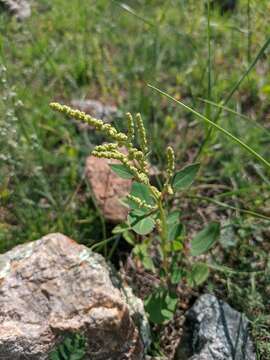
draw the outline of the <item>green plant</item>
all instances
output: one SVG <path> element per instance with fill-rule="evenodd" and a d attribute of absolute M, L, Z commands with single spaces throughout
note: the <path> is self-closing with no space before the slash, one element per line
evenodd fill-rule
<path fill-rule="evenodd" d="M 180 220 L 181 216 L 179 211 L 169 211 L 169 202 L 175 193 L 186 191 L 194 181 L 200 167 L 198 163 L 191 164 L 179 171 L 175 172 L 175 157 L 174 150 L 169 146 L 166 151 L 167 165 L 162 187 L 151 185 L 149 173 L 150 165 L 149 158 L 150 154 L 146 132 L 141 115 L 137 114 L 135 118 L 129 113 L 127 114 L 128 132 L 124 133 L 116 130 L 116 128 L 78 110 L 74 110 L 67 106 L 63 106 L 58 103 L 50 103 L 52 108 L 73 118 L 87 123 L 110 138 L 112 142 L 96 146 L 91 154 L 99 158 L 114 159 L 120 163 L 111 165 L 112 170 L 122 178 L 133 180 L 131 192 L 123 201 L 130 209 L 127 221 L 114 229 L 114 233 L 123 233 L 123 236 L 131 242 L 134 247 L 134 254 L 139 258 L 146 269 L 158 273 L 161 278 L 161 285 L 146 301 L 146 307 L 153 322 L 161 323 L 172 318 L 177 305 L 176 286 L 182 278 L 186 279 L 190 285 L 198 285 L 207 279 L 209 273 L 208 266 L 204 263 L 195 263 L 189 272 L 183 266 L 187 252 L 192 256 L 201 255 L 210 249 L 218 238 L 220 229 L 219 224 L 213 223 L 209 225 L 197 235 L 191 242 L 190 251 L 185 248 L 184 227 Z M 143 237 L 141 243 L 136 243 L 132 237 L 128 235 L 131 230 Z M 152 261 L 153 242 L 156 246 L 156 256 L 160 261 Z M 155 228 L 158 235 L 147 237 Z"/>
<path fill-rule="evenodd" d="M 79 334 L 67 334 L 61 344 L 50 354 L 50 360 L 83 360 L 85 356 L 86 353 L 85 348 L 85 337 Z"/>

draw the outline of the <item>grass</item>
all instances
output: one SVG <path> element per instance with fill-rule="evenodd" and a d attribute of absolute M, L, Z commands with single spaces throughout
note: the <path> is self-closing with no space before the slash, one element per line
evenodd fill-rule
<path fill-rule="evenodd" d="M 218 125 L 230 132 L 268 161 L 270 157 L 269 133 L 262 128 L 269 128 L 269 99 L 270 95 L 269 48 L 262 49 L 269 39 L 269 2 L 265 0 L 259 2 L 241 0 L 236 12 L 222 16 L 215 10 L 207 10 L 203 3 L 195 0 L 185 1 L 154 1 L 138 0 L 125 2 L 102 0 L 85 2 L 60 0 L 51 1 L 45 0 L 40 4 L 33 4 L 33 17 L 19 24 L 4 13 L 0 13 L 0 60 L 6 71 L 1 71 L 0 104 L 0 251 L 4 252 L 16 244 L 36 239 L 52 231 L 60 231 L 89 246 L 102 242 L 108 245 L 98 247 L 100 251 L 109 253 L 116 243 L 107 240 L 112 235 L 96 208 L 84 178 L 84 162 L 89 150 L 100 140 L 90 133 L 80 134 L 75 126 L 51 112 L 48 105 L 53 100 L 69 103 L 71 99 L 94 98 L 107 103 L 115 103 L 120 111 L 114 123 L 119 127 L 126 111 L 141 112 L 152 135 L 153 162 L 163 166 L 165 158 L 162 149 L 169 143 L 174 146 L 180 166 L 196 157 L 209 129 L 193 116 L 147 87 L 149 82 L 212 120 L 219 114 Z M 269 192 L 270 185 L 269 174 L 253 157 L 214 131 L 199 158 L 203 165 L 202 175 L 189 200 L 196 207 L 206 206 L 208 198 L 217 201 L 216 208 L 217 214 L 223 214 L 221 203 L 231 207 L 226 214 L 234 236 L 234 244 L 223 249 L 224 257 L 222 264 L 240 271 L 264 271 L 263 277 L 250 274 L 240 277 L 225 272 L 218 273 L 222 294 L 234 305 L 247 312 L 254 324 L 254 333 L 257 340 L 259 360 L 270 358 L 269 347 L 264 339 L 269 339 L 269 247 L 267 243 L 269 236 L 266 220 L 253 217 L 254 213 L 270 217 Z M 222 111 L 213 104 L 218 104 L 235 112 Z M 240 298 L 247 295 L 248 303 L 243 307 Z M 206 104 L 200 98 L 210 100 Z M 254 119 L 249 122 L 243 116 Z"/>

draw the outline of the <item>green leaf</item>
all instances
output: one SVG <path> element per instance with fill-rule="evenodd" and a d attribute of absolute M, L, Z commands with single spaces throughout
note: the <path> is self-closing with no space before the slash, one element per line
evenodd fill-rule
<path fill-rule="evenodd" d="M 131 227 L 137 234 L 142 235 L 146 235 L 151 232 L 152 232 L 155 226 L 155 221 L 153 217 L 149 216 L 142 218 L 137 216 L 133 213 L 130 213 L 128 217 L 128 222 L 129 222 Z"/>
<path fill-rule="evenodd" d="M 200 165 L 199 163 L 195 163 L 187 166 L 175 174 L 175 175 L 172 182 L 172 186 L 175 191 L 183 190 L 190 186 L 193 182 L 198 172 Z"/>
<path fill-rule="evenodd" d="M 172 284 L 178 284 L 182 278 L 182 269 L 180 267 L 176 266 L 174 267 L 173 267 L 170 275 L 170 279 Z"/>
<path fill-rule="evenodd" d="M 147 185 L 136 182 L 133 182 L 131 191 L 131 195 L 137 197 L 143 201 L 145 201 L 147 204 L 152 205 L 154 204 L 154 200 L 153 199 L 149 188 Z"/>
<path fill-rule="evenodd" d="M 174 252 L 178 252 L 183 250 L 183 247 L 182 238 L 178 238 L 172 242 L 172 251 Z"/>
<path fill-rule="evenodd" d="M 220 224 L 215 222 L 208 224 L 202 231 L 201 231 L 195 236 L 191 242 L 191 255 L 194 256 L 198 256 L 205 253 L 206 252 L 211 248 L 218 239 L 220 234 Z"/>
<path fill-rule="evenodd" d="M 129 225 L 125 223 L 121 224 L 120 224 L 116 226 L 112 229 L 112 234 L 121 234 L 128 230 L 129 229 Z"/>
<path fill-rule="evenodd" d="M 168 240 L 171 242 L 175 242 L 179 244 L 180 245 L 182 245 L 182 241 L 181 236 L 183 232 L 183 226 L 180 222 L 180 214 L 182 214 L 178 211 L 173 211 L 175 212 L 170 213 L 167 218 L 168 236 Z M 183 247 L 181 246 L 180 246 L 181 248 Z"/>
<path fill-rule="evenodd" d="M 208 265 L 204 263 L 195 263 L 192 267 L 191 273 L 189 275 L 189 283 L 192 282 L 192 284 L 199 286 L 200 285 L 208 279 L 210 273 Z"/>
<path fill-rule="evenodd" d="M 161 324 L 172 319 L 174 315 L 177 306 L 178 300 L 175 295 L 169 293 L 167 289 L 161 288 L 157 288 L 145 301 L 145 308 L 149 316 L 150 321 L 156 324 Z"/>
<path fill-rule="evenodd" d="M 83 335 L 77 334 L 68 334 L 64 339 L 63 341 L 54 351 L 50 353 L 49 358 L 51 360 L 82 360 L 85 358 L 86 352 L 86 341 Z"/>
<path fill-rule="evenodd" d="M 178 301 L 178 299 L 177 295 L 173 294 L 171 294 L 166 290 L 167 293 L 166 296 L 165 300 L 168 310 L 170 310 L 174 313 L 176 309 Z"/>
<path fill-rule="evenodd" d="M 121 164 L 111 164 L 110 166 L 113 172 L 114 172 L 120 177 L 124 179 L 130 179 L 134 178 L 134 175 L 125 165 Z"/>
<path fill-rule="evenodd" d="M 183 232 L 183 225 L 178 223 L 177 225 L 177 223 L 169 226 L 168 227 L 168 240 L 171 241 L 180 240 L 181 236 Z"/>
<path fill-rule="evenodd" d="M 168 215 L 167 218 L 167 222 L 168 226 L 176 224 L 179 224 L 180 220 L 181 213 L 178 211 L 174 211 Z"/>
<path fill-rule="evenodd" d="M 134 255 L 138 257 L 141 261 L 143 265 L 146 270 L 155 271 L 155 267 L 152 259 L 148 252 L 148 248 L 147 244 L 139 244 L 141 245 L 136 245 L 133 250 Z"/>
<path fill-rule="evenodd" d="M 130 227 L 127 223 L 123 223 L 123 224 L 118 225 L 112 229 L 112 234 L 121 234 L 124 239 L 131 245 L 134 246 L 135 242 L 134 234 L 130 231 Z"/>
<path fill-rule="evenodd" d="M 122 235 L 126 242 L 133 246 L 135 245 L 135 239 L 136 241 L 134 234 L 130 231 L 124 231 L 126 232 L 122 233 Z"/>

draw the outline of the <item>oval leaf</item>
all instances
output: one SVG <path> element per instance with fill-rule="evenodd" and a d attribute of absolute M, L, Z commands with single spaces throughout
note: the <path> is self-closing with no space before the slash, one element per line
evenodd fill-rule
<path fill-rule="evenodd" d="M 149 316 L 151 322 L 157 324 L 161 324 L 172 319 L 174 315 L 177 305 L 178 300 L 176 296 L 169 294 L 167 289 L 157 288 L 145 301 L 145 308 Z"/>
<path fill-rule="evenodd" d="M 132 213 L 128 216 L 128 220 L 132 229 L 138 234 L 141 235 L 146 235 L 150 233 L 154 229 L 155 225 L 155 221 L 151 216 L 145 217 L 141 219 L 135 216 L 134 217 Z"/>
<path fill-rule="evenodd" d="M 132 195 L 139 198 L 140 199 L 150 205 L 153 205 L 154 202 L 149 188 L 147 185 L 136 182 L 133 182 L 131 191 L 131 195 Z"/>
<path fill-rule="evenodd" d="M 195 163 L 187 166 L 181 170 L 177 173 L 175 175 L 172 182 L 172 186 L 175 191 L 183 190 L 188 187 L 192 184 L 198 172 L 200 165 L 199 163 Z"/>
<path fill-rule="evenodd" d="M 212 223 L 207 226 L 194 237 L 191 243 L 191 255 L 193 256 L 197 256 L 202 254 L 208 251 L 214 244 L 218 239 L 220 234 L 220 224 L 215 222 L 213 223 Z"/>
<path fill-rule="evenodd" d="M 135 176 L 134 175 L 125 165 L 121 164 L 110 164 L 110 166 L 113 172 L 117 174 L 120 177 L 124 179 L 131 179 Z"/>
<path fill-rule="evenodd" d="M 191 272 L 191 278 L 193 283 L 198 286 L 199 285 L 200 285 L 208 279 L 209 275 L 209 268 L 207 264 L 203 263 L 197 263 L 193 265 Z"/>

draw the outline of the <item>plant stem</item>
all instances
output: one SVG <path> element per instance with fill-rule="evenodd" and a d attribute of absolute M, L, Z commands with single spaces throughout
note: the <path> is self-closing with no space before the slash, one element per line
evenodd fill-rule
<path fill-rule="evenodd" d="M 167 276 L 168 266 L 168 261 L 167 250 L 166 245 L 167 247 L 167 236 L 168 232 L 167 225 L 167 219 L 165 210 L 162 203 L 162 199 L 160 199 L 158 203 L 158 207 L 160 212 L 161 230 L 161 244 L 163 256 L 163 268 L 165 271 Z"/>
<path fill-rule="evenodd" d="M 208 88 L 207 97 L 210 102 L 212 98 L 212 87 L 211 89 L 212 81 L 212 77 L 211 70 L 212 62 L 211 58 L 212 54 L 211 47 L 211 33 L 210 14 L 210 0 L 208 0 L 207 3 L 207 33 L 208 53 L 208 63 L 207 67 L 208 77 Z M 206 110 L 206 117 L 211 118 L 211 104 L 209 103 L 207 103 Z"/>

